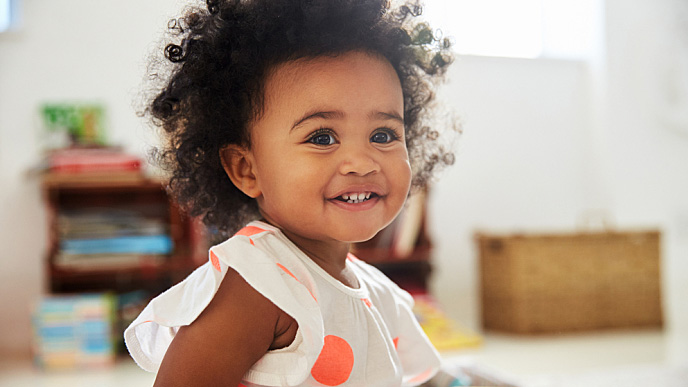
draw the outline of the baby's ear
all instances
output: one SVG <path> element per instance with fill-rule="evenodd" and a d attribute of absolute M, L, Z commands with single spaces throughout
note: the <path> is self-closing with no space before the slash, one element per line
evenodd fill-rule
<path fill-rule="evenodd" d="M 220 158 L 224 169 L 230 179 L 236 187 L 249 197 L 254 198 L 258 197 L 261 193 L 254 169 L 253 159 L 249 150 L 236 144 L 230 144 L 220 149 Z"/>

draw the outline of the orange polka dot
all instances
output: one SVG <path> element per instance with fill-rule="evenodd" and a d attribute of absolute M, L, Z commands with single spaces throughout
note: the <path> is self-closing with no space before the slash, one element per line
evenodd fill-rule
<path fill-rule="evenodd" d="M 286 267 L 279 263 L 276 263 L 277 266 L 289 275 L 299 282 L 298 280 L 293 273 L 290 272 Z"/>
<path fill-rule="evenodd" d="M 434 373 L 435 372 L 434 368 L 431 367 L 426 370 L 420 374 L 408 380 L 410 381 L 407 382 L 414 383 L 421 383 L 427 381 Z"/>
<path fill-rule="evenodd" d="M 251 245 L 255 246 L 254 241 L 249 237 L 257 234 L 258 234 L 265 231 L 264 229 L 254 226 L 248 226 L 241 229 L 236 233 L 233 235 L 238 236 L 247 236 Z"/>
<path fill-rule="evenodd" d="M 348 259 L 352 261 L 360 261 L 360 259 L 355 256 L 351 253 L 348 253 L 347 256 Z"/>
<path fill-rule="evenodd" d="M 210 258 L 212 266 L 219 272 L 221 272 L 221 268 L 218 257 L 217 257 L 213 251 L 210 251 Z"/>
<path fill-rule="evenodd" d="M 265 231 L 265 230 L 255 226 L 248 226 L 239 230 L 235 235 L 236 236 L 245 236 L 249 237 Z"/>
<path fill-rule="evenodd" d="M 352 371 L 354 363 L 353 351 L 350 345 L 343 339 L 337 336 L 331 335 L 327 335 L 324 339 L 324 346 L 311 371 L 312 377 L 321 384 L 328 386 L 337 386 L 347 381 Z"/>
<path fill-rule="evenodd" d="M 398 350 L 398 345 L 399 337 L 395 337 L 393 340 L 393 344 L 396 350 L 397 348 Z"/>

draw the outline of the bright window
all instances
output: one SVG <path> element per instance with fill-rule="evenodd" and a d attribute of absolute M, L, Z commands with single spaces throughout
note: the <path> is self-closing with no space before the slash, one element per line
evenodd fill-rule
<path fill-rule="evenodd" d="M 586 59 L 595 53 L 601 38 L 601 0 L 425 0 L 424 16 L 433 26 L 442 30 L 444 35 L 451 36 L 454 43 L 454 49 L 461 54 L 533 58 L 548 57 Z"/>
<path fill-rule="evenodd" d="M 12 0 L 0 0 L 0 32 L 3 32 L 9 29 L 12 24 L 13 14 Z"/>

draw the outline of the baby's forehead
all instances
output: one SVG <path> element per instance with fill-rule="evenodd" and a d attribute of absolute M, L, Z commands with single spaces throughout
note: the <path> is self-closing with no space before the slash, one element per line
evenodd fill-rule
<path fill-rule="evenodd" d="M 265 73 L 266 81 L 277 76 L 290 77 L 308 75 L 304 70 L 308 72 L 326 72 L 334 70 L 338 68 L 351 66 L 353 63 L 372 60 L 383 64 L 393 70 L 393 67 L 386 57 L 378 53 L 361 49 L 353 49 L 337 53 L 322 54 L 311 56 L 306 56 L 279 62 L 270 66 Z"/>
<path fill-rule="evenodd" d="M 285 62 L 275 67 L 266 78 L 256 116 L 249 125 L 250 130 L 267 125 L 283 125 L 286 120 L 298 122 L 301 117 L 316 116 L 325 119 L 363 118 L 370 121 L 372 117 L 380 117 L 383 112 L 385 117 L 404 117 L 404 98 L 400 80 L 393 66 L 383 57 L 359 51 L 352 51 L 337 55 L 329 55 L 307 58 Z"/>
<path fill-rule="evenodd" d="M 396 83 L 400 83 L 399 78 L 392 64 L 382 55 L 361 50 L 354 50 L 341 53 L 300 58 L 279 63 L 269 68 L 263 80 L 263 86 L 262 90 L 264 94 L 279 93 L 308 85 L 312 86 L 313 83 L 333 81 L 337 78 L 348 78 L 353 82 L 370 72 L 376 72 Z"/>
<path fill-rule="evenodd" d="M 265 103 L 270 103 L 269 98 L 292 97 L 305 93 L 311 93 L 312 97 L 320 96 L 337 99 L 337 95 L 327 94 L 327 90 L 344 92 L 359 90 L 383 90 L 388 93 L 395 94 L 402 92 L 401 83 L 395 69 L 384 57 L 361 51 L 350 51 L 335 55 L 323 55 L 315 57 L 297 59 L 274 66 L 265 77 L 263 89 Z M 333 89 L 333 85 L 338 85 L 338 89 Z"/>

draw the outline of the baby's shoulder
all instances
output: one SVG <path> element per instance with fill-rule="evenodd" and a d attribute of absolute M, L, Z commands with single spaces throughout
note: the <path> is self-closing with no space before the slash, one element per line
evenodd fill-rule
<path fill-rule="evenodd" d="M 215 295 L 197 321 L 208 315 L 215 318 L 209 321 L 208 332 L 217 332 L 213 327 L 222 330 L 228 326 L 232 326 L 233 336 L 224 344 L 229 344 L 245 334 L 253 336 L 253 341 L 262 341 L 262 345 L 269 344 L 268 349 L 274 349 L 288 346 L 294 340 L 296 332 L 296 321 L 278 307 L 269 299 L 258 291 L 233 269 L 229 269 L 223 278 Z"/>

